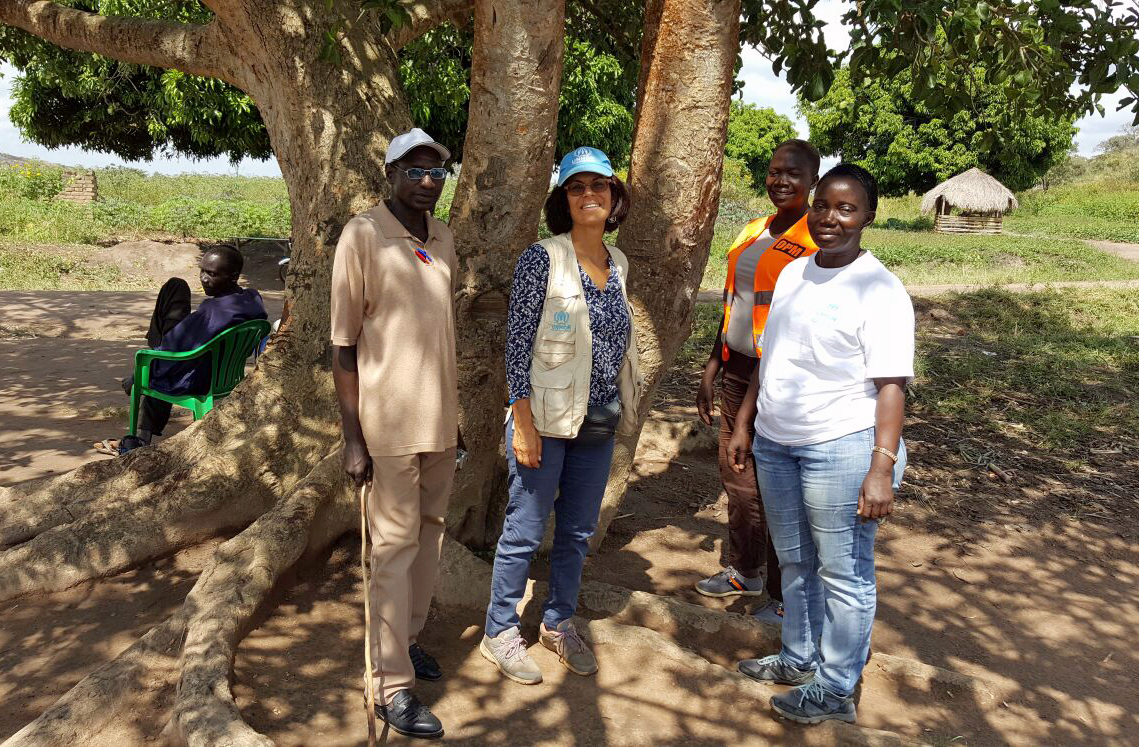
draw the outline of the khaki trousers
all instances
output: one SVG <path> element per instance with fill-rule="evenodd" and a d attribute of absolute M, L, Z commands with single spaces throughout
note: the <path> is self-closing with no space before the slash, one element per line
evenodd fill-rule
<path fill-rule="evenodd" d="M 444 519 L 453 482 L 457 451 L 452 448 L 445 451 L 386 457 L 373 456 L 373 481 L 368 492 L 367 517 L 371 539 L 370 568 L 371 641 L 372 673 L 377 703 L 389 704 L 396 691 L 413 687 L 415 676 L 408 650 L 423 629 L 434 589 L 444 531 Z"/>

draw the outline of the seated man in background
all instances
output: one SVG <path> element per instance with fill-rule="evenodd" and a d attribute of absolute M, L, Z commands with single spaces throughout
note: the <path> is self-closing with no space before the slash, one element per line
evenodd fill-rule
<path fill-rule="evenodd" d="M 207 249 L 199 261 L 201 287 L 206 296 L 196 311 L 190 313 L 190 288 L 184 279 L 171 277 L 159 291 L 147 336 L 148 345 L 153 349 L 176 352 L 186 352 L 201 346 L 228 328 L 249 320 L 268 318 L 260 295 L 256 290 L 239 287 L 238 281 L 243 268 L 243 258 L 236 249 L 225 245 Z M 155 362 L 151 368 L 150 387 L 169 394 L 197 394 L 209 391 L 212 363 L 208 356 L 191 362 Z M 170 418 L 172 404 L 142 396 L 136 436 L 125 436 L 116 444 L 108 439 L 95 446 L 102 453 L 125 453 L 150 443 L 153 437 L 161 435 Z M 122 387 L 129 397 L 133 384 L 133 374 L 122 380 Z"/>

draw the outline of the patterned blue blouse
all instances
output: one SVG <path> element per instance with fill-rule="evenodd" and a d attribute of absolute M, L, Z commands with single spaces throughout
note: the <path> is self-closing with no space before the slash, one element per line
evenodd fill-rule
<path fill-rule="evenodd" d="M 512 400 L 531 397 L 530 372 L 534 340 L 538 329 L 545 300 L 550 264 L 549 256 L 541 244 L 534 244 L 523 251 L 516 264 L 509 304 L 506 349 L 506 366 L 509 395 Z M 578 266 L 587 306 L 592 336 L 592 360 L 589 405 L 606 405 L 618 397 L 617 378 L 629 342 L 630 320 L 616 267 L 610 257 L 608 279 L 604 291 L 598 289 L 586 273 Z"/>

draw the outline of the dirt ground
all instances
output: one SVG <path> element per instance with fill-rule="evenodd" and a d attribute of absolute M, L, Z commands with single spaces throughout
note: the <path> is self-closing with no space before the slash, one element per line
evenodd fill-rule
<path fill-rule="evenodd" d="M 158 288 L 169 277 L 181 277 L 190 284 L 194 308 L 203 298 L 196 268 L 201 249 L 198 244 L 134 241 L 100 249 L 100 260 L 119 264 L 131 285 L 149 285 L 153 290 L 109 292 L 41 291 L 0 291 L 0 437 L 0 485 L 9 485 L 56 472 L 68 471 L 91 459 L 106 458 L 89 449 L 91 444 L 105 438 L 118 438 L 125 432 L 129 403 L 118 382 L 132 372 L 134 351 L 146 346 L 145 337 Z M 277 276 L 278 245 L 268 243 L 243 246 L 246 264 L 241 284 L 259 289 L 271 319 L 279 318 L 283 302 L 283 286 Z M 171 435 L 192 422 L 187 410 L 176 408 L 166 435 Z"/>
<path fill-rule="evenodd" d="M 968 460 L 970 435 L 955 432 L 953 423 L 914 419 L 905 429 L 911 460 L 896 515 L 882 526 L 877 546 L 879 601 L 871 661 L 858 697 L 859 725 L 904 734 L 934 745 L 1139 745 L 1139 696 L 1133 684 L 1139 657 L 1134 641 L 1139 617 L 1139 511 L 1134 498 L 1138 454 L 1132 443 L 1077 470 L 1027 443 L 990 444 L 1007 456 L 1008 483 Z M 476 652 L 482 619 L 470 610 L 436 609 L 422 641 L 444 666 L 446 678 L 418 689 L 446 725 L 449 744 L 601 745 L 805 743 L 811 732 L 771 717 L 765 701 L 773 691 L 730 674 L 738 657 L 770 653 L 713 644 L 694 652 L 718 666 L 711 667 L 655 637 L 611 637 L 603 621 L 590 623 L 602 669 L 596 679 L 569 675 L 546 650 L 535 649 L 547 681 L 535 688 L 502 680 Z M 153 297 L 148 293 L 6 293 L 0 293 L 4 335 L 0 340 L 0 484 L 11 484 L 102 457 L 88 449 L 89 441 L 122 433 L 126 401 L 117 385 L 144 333 Z M 240 647 L 233 690 L 246 721 L 282 745 L 362 745 L 366 724 L 360 700 L 362 628 L 357 540 L 348 538 L 333 548 L 326 560 L 299 571 L 297 582 L 278 596 Z M 759 602 L 709 600 L 692 590 L 696 580 L 720 568 L 727 508 L 716 474 L 713 432 L 693 423 L 693 371 L 681 371 L 663 386 L 627 498 L 601 549 L 587 564 L 586 578 L 708 606 L 744 612 Z M 217 544 L 213 541 L 111 579 L 0 606 L 0 740 L 14 733 L 95 667 L 109 660 L 174 610 Z M 940 683 L 917 686 L 886 675 L 887 656 L 902 657 L 981 678 L 998 696 Z M 156 743 L 168 704 L 157 700 L 138 704 L 135 744 Z M 281 295 L 264 275 L 252 278 L 275 315 Z M 527 610 L 524 634 L 536 638 L 536 610 Z M 154 271 L 156 283 L 177 267 L 162 264 Z M 544 559 L 537 559 L 532 575 L 544 577 Z"/>

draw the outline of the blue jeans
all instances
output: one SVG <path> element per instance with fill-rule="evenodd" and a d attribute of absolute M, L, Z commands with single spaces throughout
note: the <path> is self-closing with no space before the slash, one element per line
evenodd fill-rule
<path fill-rule="evenodd" d="M 875 437 L 874 427 L 826 442 L 802 446 L 784 446 L 757 434 L 753 443 L 758 482 L 781 571 L 785 611 L 782 626 L 782 657 L 801 669 L 816 669 L 816 680 L 828 690 L 840 696 L 852 695 L 867 659 L 876 607 L 874 543 L 879 521 L 863 521 L 856 515 L 860 487 L 869 469 Z M 899 487 L 906 464 L 905 442 L 899 444 L 899 458 L 893 473 L 894 490 Z"/>
<path fill-rule="evenodd" d="M 493 567 L 491 600 L 487 611 L 486 632 L 491 638 L 519 624 L 517 606 L 524 594 L 532 555 L 540 547 L 551 510 L 556 514 L 554 540 L 550 558 L 549 595 L 543 607 L 543 623 L 551 628 L 574 615 L 588 543 L 596 528 L 614 449 L 615 439 L 596 445 L 586 446 L 569 439 L 542 437 L 541 462 L 539 468 L 528 468 L 517 463 L 512 447 L 514 428 L 512 417 L 506 427 L 506 449 L 508 465 L 508 501 L 502 534 L 498 543 Z"/>

